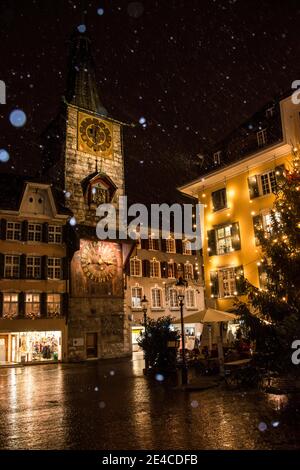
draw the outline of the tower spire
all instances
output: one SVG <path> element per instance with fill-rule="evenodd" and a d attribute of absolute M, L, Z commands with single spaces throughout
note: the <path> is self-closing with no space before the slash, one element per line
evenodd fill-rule
<path fill-rule="evenodd" d="M 101 113 L 102 115 L 104 108 L 101 102 L 98 92 L 96 80 L 95 67 L 91 51 L 91 41 L 85 32 L 75 31 L 71 38 L 71 43 L 67 86 L 66 97 L 68 102 L 82 108 Z"/>

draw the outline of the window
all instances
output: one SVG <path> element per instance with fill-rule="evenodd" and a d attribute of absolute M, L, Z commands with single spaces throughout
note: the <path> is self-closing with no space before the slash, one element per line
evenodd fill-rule
<path fill-rule="evenodd" d="M 153 309 L 158 308 L 162 308 L 162 289 L 161 289 L 157 287 L 151 289 L 151 304 Z"/>
<path fill-rule="evenodd" d="M 236 272 L 235 268 L 228 268 L 224 269 L 220 269 L 218 272 L 218 276 L 219 288 L 220 297 L 230 297 L 236 295 L 237 295 L 236 286 Z"/>
<path fill-rule="evenodd" d="M 264 146 L 267 142 L 267 129 L 264 129 L 257 132 L 257 142 L 259 147 L 260 147 Z"/>
<path fill-rule="evenodd" d="M 272 107 L 266 109 L 266 113 L 265 114 L 267 118 L 271 118 L 274 114 L 275 113 L 275 109 L 273 105 Z"/>
<path fill-rule="evenodd" d="M 192 255 L 191 244 L 191 242 L 187 240 L 184 240 L 183 243 L 183 254 L 186 255 Z"/>
<path fill-rule="evenodd" d="M 266 173 L 261 175 L 260 174 L 261 194 L 264 195 L 268 194 L 272 192 L 275 193 L 276 191 L 276 182 L 275 171 L 270 171 Z"/>
<path fill-rule="evenodd" d="M 56 258 L 50 257 L 48 258 L 48 262 L 47 277 L 50 279 L 61 279 L 61 258 Z"/>
<path fill-rule="evenodd" d="M 231 226 L 229 225 L 217 229 L 216 231 L 217 241 L 217 254 L 219 255 L 227 253 L 233 251 L 232 242 L 231 230 Z"/>
<path fill-rule="evenodd" d="M 221 151 L 218 151 L 214 153 L 213 156 L 214 165 L 219 165 L 221 162 Z"/>
<path fill-rule="evenodd" d="M 47 294 L 47 315 L 50 317 L 56 317 L 60 316 L 61 312 L 61 298 L 60 294 Z"/>
<path fill-rule="evenodd" d="M 176 253 L 176 246 L 174 238 L 170 237 L 166 239 L 166 252 L 169 253 Z"/>
<path fill-rule="evenodd" d="M 132 308 L 140 308 L 142 307 L 141 303 L 142 295 L 142 287 L 139 286 L 135 286 L 131 288 L 131 304 Z"/>
<path fill-rule="evenodd" d="M 159 240 L 154 238 L 149 237 L 148 242 L 149 240 L 149 250 L 159 250 Z"/>
<path fill-rule="evenodd" d="M 175 288 L 171 288 L 169 292 L 169 304 L 171 309 L 177 309 L 179 307 L 178 300 L 177 290 Z"/>
<path fill-rule="evenodd" d="M 42 240 L 42 225 L 40 224 L 35 224 L 29 223 L 28 226 L 28 240 L 30 241 L 34 241 L 38 242 Z"/>
<path fill-rule="evenodd" d="M 21 238 L 21 223 L 17 222 L 7 222 L 6 235 L 6 239 L 9 240 L 20 240 Z"/>
<path fill-rule="evenodd" d="M 267 288 L 268 284 L 268 280 L 267 273 L 264 266 L 263 265 L 259 265 L 258 267 L 259 283 L 259 287 L 263 290 L 265 290 Z"/>
<path fill-rule="evenodd" d="M 175 278 L 175 267 L 174 262 L 168 262 L 168 278 Z"/>
<path fill-rule="evenodd" d="M 155 278 L 160 277 L 160 262 L 154 259 L 150 261 L 150 277 L 151 277 Z"/>
<path fill-rule="evenodd" d="M 41 278 L 41 259 L 40 257 L 32 256 L 28 256 L 26 259 L 26 277 L 30 279 L 37 279 Z"/>
<path fill-rule="evenodd" d="M 190 263 L 186 263 L 184 266 L 184 277 L 186 280 L 190 280 L 193 279 L 193 265 Z"/>
<path fill-rule="evenodd" d="M 5 255 L 5 278 L 19 278 L 20 274 L 20 256 L 16 255 Z"/>
<path fill-rule="evenodd" d="M 130 275 L 133 276 L 141 276 L 142 274 L 142 264 L 141 260 L 136 257 L 135 257 L 131 259 L 130 260 Z"/>
<path fill-rule="evenodd" d="M 33 294 L 29 293 L 25 295 L 25 316 L 29 318 L 35 318 L 40 317 L 40 294 Z"/>
<path fill-rule="evenodd" d="M 105 203 L 109 203 L 111 198 L 110 197 L 110 191 L 108 186 L 102 182 L 101 182 L 94 184 L 91 188 L 91 203 L 93 203 L 97 205 Z"/>
<path fill-rule="evenodd" d="M 56 243 L 58 244 L 62 242 L 62 227 L 60 226 L 53 225 L 49 225 L 48 230 L 48 242 L 51 243 Z"/>
<path fill-rule="evenodd" d="M 193 289 L 187 289 L 186 292 L 186 307 L 189 308 L 195 308 L 196 304 L 195 297 L 195 290 Z"/>
<path fill-rule="evenodd" d="M 3 318 L 11 319 L 17 317 L 18 315 L 18 294 L 14 293 L 10 294 L 4 294 L 3 297 Z"/>
<path fill-rule="evenodd" d="M 218 211 L 227 207 L 227 201 L 226 192 L 226 188 L 222 188 L 222 189 L 212 192 L 212 197 L 213 209 L 214 211 Z"/>

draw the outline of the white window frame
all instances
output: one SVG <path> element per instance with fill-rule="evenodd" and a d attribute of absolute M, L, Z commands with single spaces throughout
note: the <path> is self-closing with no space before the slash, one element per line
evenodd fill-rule
<path fill-rule="evenodd" d="M 41 297 L 39 293 L 26 293 L 25 296 L 25 317 L 30 318 L 39 318 L 41 315 Z"/>
<path fill-rule="evenodd" d="M 267 142 L 267 128 L 263 128 L 265 129 L 260 130 L 256 133 L 257 139 L 258 148 L 259 147 L 263 147 Z"/>
<path fill-rule="evenodd" d="M 34 256 L 30 255 L 26 257 L 26 278 L 31 279 L 41 279 L 41 257 L 39 256 Z"/>
<path fill-rule="evenodd" d="M 218 270 L 219 293 L 220 298 L 229 298 L 237 295 L 236 276 L 236 274 L 235 267 L 229 267 L 227 268 L 223 268 Z"/>
<path fill-rule="evenodd" d="M 143 295 L 143 287 L 137 284 L 136 285 L 131 287 L 131 305 L 132 309 L 137 310 L 141 310 L 142 308 L 141 299 L 142 301 Z M 137 291 L 140 291 L 140 296 L 134 294 L 137 294 Z M 138 300 L 139 298 L 139 302 Z"/>
<path fill-rule="evenodd" d="M 163 309 L 163 292 L 162 288 L 158 287 L 159 286 L 155 286 L 151 288 L 151 309 L 153 310 L 157 309 L 158 310 Z M 155 294 L 158 292 L 160 292 L 159 296 Z M 160 300 L 160 302 L 157 301 Z"/>
<path fill-rule="evenodd" d="M 159 251 L 159 240 L 160 239 L 149 236 L 148 239 L 148 249 L 152 251 Z M 157 247 L 154 246 L 156 245 Z"/>
<path fill-rule="evenodd" d="M 48 243 L 53 244 L 61 244 L 62 242 L 62 226 L 60 225 L 54 225 L 52 224 L 48 226 Z M 51 237 L 53 237 L 53 240 L 50 240 Z"/>
<path fill-rule="evenodd" d="M 166 244 L 166 252 L 169 253 L 176 253 L 176 243 L 174 238 L 172 237 L 170 237 L 165 240 Z"/>
<path fill-rule="evenodd" d="M 53 280 L 58 280 L 62 279 L 62 259 L 57 257 L 48 257 L 47 264 L 47 278 Z"/>
<path fill-rule="evenodd" d="M 221 255 L 229 253 L 233 251 L 232 240 L 231 228 L 231 224 L 227 224 L 229 225 L 219 226 L 221 227 L 216 227 L 215 231 L 216 243 L 216 247 L 217 255 Z M 219 230 L 220 231 L 224 229 L 224 236 L 220 236 Z M 226 229 L 229 229 L 230 235 L 226 234 Z M 223 242 L 224 240 L 224 243 L 220 243 Z"/>
<path fill-rule="evenodd" d="M 47 304 L 47 316 L 50 317 L 57 317 L 61 316 L 61 294 L 57 293 L 49 293 L 46 300 Z"/>
<path fill-rule="evenodd" d="M 4 277 L 7 278 L 11 278 L 15 279 L 20 277 L 20 256 L 18 255 L 10 254 L 6 254 L 4 260 Z"/>
<path fill-rule="evenodd" d="M 17 317 L 19 308 L 18 307 L 18 293 L 5 293 L 4 291 L 3 296 L 3 305 L 2 314 L 3 318 L 12 319 Z"/>
<path fill-rule="evenodd" d="M 20 241 L 21 239 L 21 222 L 13 221 L 7 221 L 6 230 L 6 240 L 13 241 Z"/>
<path fill-rule="evenodd" d="M 170 288 L 169 293 L 169 303 L 170 309 L 174 310 L 178 310 L 179 309 L 178 294 L 176 288 Z"/>
<path fill-rule="evenodd" d="M 28 225 L 28 241 L 41 242 L 42 242 L 42 224 L 29 222 Z"/>
<path fill-rule="evenodd" d="M 275 170 L 269 170 L 259 175 L 258 181 L 259 185 L 259 193 L 262 197 L 263 196 L 271 194 L 275 194 L 274 193 L 276 189 L 276 179 Z"/>
<path fill-rule="evenodd" d="M 159 278 L 161 277 L 160 266 L 160 262 L 154 258 L 155 259 L 150 260 L 150 277 L 153 278 Z M 156 269 L 155 267 L 156 265 Z"/>
<path fill-rule="evenodd" d="M 188 262 L 184 264 L 184 279 L 187 280 L 192 280 L 194 277 L 194 272 L 193 265 L 189 262 Z"/>
<path fill-rule="evenodd" d="M 183 243 L 183 254 L 186 255 L 192 255 L 191 242 L 188 240 L 184 240 Z"/>
<path fill-rule="evenodd" d="M 185 297 L 185 301 L 187 310 L 188 309 L 195 309 L 196 307 L 196 293 L 195 289 L 189 288 L 186 290 Z"/>
<path fill-rule="evenodd" d="M 142 275 L 142 261 L 136 256 L 130 259 L 130 276 L 135 277 L 141 277 Z"/>

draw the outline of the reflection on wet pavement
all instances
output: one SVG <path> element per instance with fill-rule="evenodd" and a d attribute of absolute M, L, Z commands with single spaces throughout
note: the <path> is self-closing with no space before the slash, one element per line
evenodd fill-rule
<path fill-rule="evenodd" d="M 21 368 L 0 369 L 0 449 L 157 449 L 291 449 L 300 448 L 300 397 L 294 396 L 264 394 L 252 391 L 242 393 L 221 388 L 216 388 L 205 391 L 187 393 L 165 387 L 162 383 L 152 383 L 145 379 L 142 373 L 143 362 L 141 358 L 136 360 L 123 360 L 100 363 L 29 366 Z"/>

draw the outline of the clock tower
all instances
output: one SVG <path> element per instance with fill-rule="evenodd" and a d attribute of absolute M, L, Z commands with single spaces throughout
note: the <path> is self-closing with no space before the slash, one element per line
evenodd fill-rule
<path fill-rule="evenodd" d="M 73 214 L 70 227 L 69 254 L 70 269 L 69 290 L 68 342 L 68 360 L 78 360 L 92 358 L 119 357 L 130 354 L 130 326 L 125 314 L 124 293 L 124 265 L 132 245 L 115 240 L 98 240 L 96 233 L 97 216 L 96 210 L 100 203 L 113 203 L 117 210 L 119 197 L 124 194 L 124 169 L 122 139 L 122 129 L 125 124 L 109 116 L 101 101 L 99 96 L 94 63 L 91 51 L 91 43 L 86 34 L 77 32 L 72 36 L 67 89 L 60 115 L 48 130 L 51 142 L 45 150 L 44 170 L 50 176 L 54 186 L 59 188 L 64 194 L 64 204 Z M 64 147 L 55 146 L 55 135 L 60 144 Z"/>

